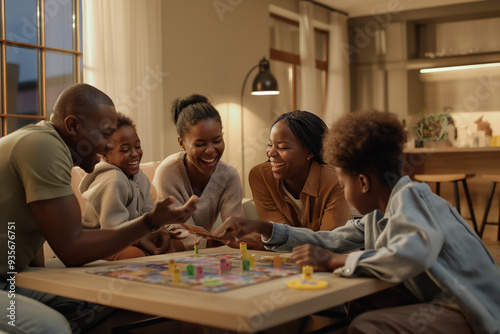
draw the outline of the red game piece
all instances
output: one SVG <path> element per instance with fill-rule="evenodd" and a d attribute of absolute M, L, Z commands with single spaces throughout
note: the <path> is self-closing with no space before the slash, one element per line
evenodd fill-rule
<path fill-rule="evenodd" d="M 231 262 L 226 259 L 225 257 L 220 259 L 219 270 L 219 274 L 222 275 L 222 274 L 231 270 Z"/>
<path fill-rule="evenodd" d="M 197 265 L 195 268 L 195 275 L 196 279 L 202 279 L 204 276 L 204 269 L 202 265 Z"/>

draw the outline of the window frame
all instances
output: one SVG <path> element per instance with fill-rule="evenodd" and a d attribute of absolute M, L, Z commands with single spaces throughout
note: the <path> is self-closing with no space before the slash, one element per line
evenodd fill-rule
<path fill-rule="evenodd" d="M 73 73 L 76 83 L 82 83 L 82 67 L 81 62 L 83 55 L 81 48 L 81 12 L 81 0 L 71 0 L 73 7 L 73 21 L 75 33 L 72 50 L 49 47 L 45 45 L 45 24 L 40 24 L 45 21 L 45 0 L 36 0 L 38 16 L 37 24 L 39 44 L 30 44 L 6 39 L 5 0 L 0 0 L 0 14 L 1 30 L 0 39 L 1 57 L 0 64 L 1 68 L 0 73 L 1 86 L 0 91 L 2 95 L 2 100 L 0 106 L 0 116 L 1 136 L 9 135 L 8 128 L 9 119 L 26 119 L 45 120 L 48 116 L 46 102 L 47 97 L 46 76 L 46 52 L 55 52 L 66 55 L 70 55 L 74 57 Z M 39 115 L 33 115 L 11 114 L 7 113 L 7 46 L 20 47 L 37 51 L 38 73 L 38 84 L 40 85 L 38 95 L 38 105 Z"/>
<path fill-rule="evenodd" d="M 290 52 L 270 48 L 270 59 L 284 62 L 292 65 L 292 109 L 297 110 L 297 68 L 300 64 L 300 55 Z M 325 48 L 326 56 L 325 54 L 326 61 L 316 59 L 316 69 L 323 71 L 325 76 L 324 94 L 326 95 L 328 84 L 328 69 L 329 31 L 315 27 L 313 32 L 325 35 Z M 270 18 L 274 19 L 299 27 L 299 22 L 272 12 L 270 12 Z"/>

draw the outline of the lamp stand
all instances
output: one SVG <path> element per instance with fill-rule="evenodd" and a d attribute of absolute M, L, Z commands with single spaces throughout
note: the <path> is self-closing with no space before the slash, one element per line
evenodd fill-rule
<path fill-rule="evenodd" d="M 244 136 L 244 95 L 246 83 L 249 77 L 253 70 L 259 67 L 259 63 L 251 68 L 245 77 L 243 83 L 241 93 L 240 101 L 241 109 L 240 124 L 241 122 L 241 178 L 242 182 L 243 194 L 245 191 L 245 159 Z"/>

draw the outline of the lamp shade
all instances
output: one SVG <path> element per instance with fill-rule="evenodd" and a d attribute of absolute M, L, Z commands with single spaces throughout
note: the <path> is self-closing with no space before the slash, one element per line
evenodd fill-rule
<path fill-rule="evenodd" d="M 278 86 L 277 81 L 270 71 L 270 66 L 269 61 L 264 57 L 259 64 L 259 72 L 256 76 L 253 82 L 251 95 L 275 95 L 279 94 Z"/>

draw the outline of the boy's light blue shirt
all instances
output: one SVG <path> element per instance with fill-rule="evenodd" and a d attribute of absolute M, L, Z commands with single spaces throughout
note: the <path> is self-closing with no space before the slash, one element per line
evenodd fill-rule
<path fill-rule="evenodd" d="M 414 182 L 406 176 L 398 181 L 391 194 L 385 214 L 377 210 L 370 213 L 358 220 L 351 220 L 344 226 L 331 231 L 314 232 L 308 229 L 296 228 L 281 224 L 274 224 L 271 237 L 264 241 L 266 248 L 273 250 L 290 251 L 296 246 L 308 243 L 314 244 L 333 252 L 344 253 L 351 252 L 348 256 L 344 267 L 338 268 L 335 273 L 342 276 L 351 277 L 362 275 L 373 276 L 386 281 L 401 282 L 420 300 L 425 301 L 458 305 L 472 327 L 479 333 L 500 333 L 500 269 L 495 262 L 480 239 L 459 214 L 447 201 L 432 193 L 427 184 Z"/>

